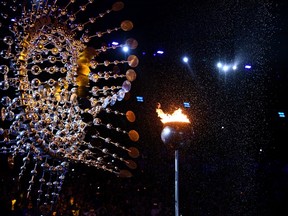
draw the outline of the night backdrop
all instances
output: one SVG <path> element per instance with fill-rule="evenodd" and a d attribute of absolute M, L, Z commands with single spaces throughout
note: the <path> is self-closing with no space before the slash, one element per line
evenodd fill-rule
<path fill-rule="evenodd" d="M 160 138 L 161 131 L 163 126 L 154 110 L 160 102 L 164 111 L 170 113 L 178 108 L 182 108 L 192 122 L 194 136 L 189 146 L 180 151 L 179 172 L 180 213 L 185 216 L 239 216 L 268 216 L 272 215 L 283 216 L 288 214 L 288 193 L 287 120 L 287 53 L 287 2 L 262 0 L 204 1 L 159 1 L 126 1 L 124 10 L 119 13 L 121 18 L 133 20 L 134 29 L 128 34 L 139 42 L 138 48 L 130 52 L 138 56 L 140 63 L 136 69 L 137 79 L 133 84 L 128 100 L 117 106 L 124 106 L 134 111 L 137 119 L 133 126 L 139 133 L 140 139 L 137 145 L 142 155 L 136 161 L 138 165 L 131 179 L 121 178 L 97 170 L 75 166 L 75 171 L 69 173 L 62 194 L 75 196 L 75 202 L 97 200 L 95 208 L 113 205 L 126 212 L 122 215 L 151 215 L 151 209 L 162 208 L 162 215 L 174 215 L 174 153 L 163 144 Z M 8 191 L 15 191 L 11 173 L 17 174 L 17 167 L 11 169 L 5 166 L 5 157 L 2 158 L 1 169 L 2 183 Z M 230 64 L 237 62 L 237 70 L 223 71 L 216 66 L 218 62 Z M 183 63 L 182 58 L 185 54 L 189 59 L 189 63 Z M 285 112 L 286 118 L 280 118 L 277 112 Z M 136 101 L 138 96 L 143 97 L 143 102 Z M 188 102 L 190 107 L 184 107 L 183 102 Z M 243 68 L 247 64 L 251 65 L 251 69 Z M 165 52 L 157 55 L 158 49 Z M 108 0 L 103 7 L 107 5 L 113 1 Z"/>

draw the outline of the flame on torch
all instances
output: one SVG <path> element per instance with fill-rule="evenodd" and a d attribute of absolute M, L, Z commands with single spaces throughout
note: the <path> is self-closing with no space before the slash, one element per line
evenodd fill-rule
<path fill-rule="evenodd" d="M 158 102 L 158 108 L 157 106 L 156 111 L 158 115 L 158 117 L 160 117 L 162 123 L 164 124 L 170 122 L 181 122 L 190 123 L 189 119 L 188 118 L 184 113 L 183 115 L 181 108 L 179 108 L 172 113 L 173 114 L 168 114 L 164 113 L 162 109 L 160 108 L 161 106 Z"/>

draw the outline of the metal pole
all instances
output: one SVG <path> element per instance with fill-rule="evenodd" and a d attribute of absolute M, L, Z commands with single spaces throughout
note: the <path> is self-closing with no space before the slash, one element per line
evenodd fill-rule
<path fill-rule="evenodd" d="M 175 150 L 175 216 L 179 216 L 179 201 L 178 186 L 178 172 L 179 164 L 178 160 L 179 154 L 178 150 Z"/>

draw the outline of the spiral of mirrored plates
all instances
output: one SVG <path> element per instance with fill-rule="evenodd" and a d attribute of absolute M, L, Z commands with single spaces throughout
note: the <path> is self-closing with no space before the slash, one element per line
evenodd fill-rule
<path fill-rule="evenodd" d="M 136 73 L 133 68 L 137 67 L 139 61 L 135 55 L 131 55 L 124 59 L 117 59 L 116 50 L 127 46 L 131 49 L 135 49 L 139 43 L 131 37 L 121 43 L 102 43 L 99 48 L 94 48 L 92 44 L 97 44 L 108 35 L 117 35 L 118 31 L 130 31 L 133 27 L 133 23 L 128 20 L 120 21 L 118 26 L 109 28 L 104 31 L 91 31 L 93 24 L 109 15 L 122 9 L 124 5 L 122 2 L 116 2 L 108 9 L 96 16 L 86 17 L 88 8 L 93 4 L 93 0 L 75 1 L 40 0 L 24 1 L 9 0 L 1 2 L 1 40 L 0 81 L 1 103 L 0 149 L 1 153 L 8 155 L 8 163 L 13 166 L 16 158 L 21 156 L 22 165 L 19 171 L 19 179 L 26 175 L 30 178 L 27 187 L 27 198 L 37 193 L 37 202 L 41 205 L 53 205 L 57 201 L 65 176 L 72 164 L 78 163 L 113 173 L 121 177 L 129 177 L 133 174 L 129 170 L 138 167 L 133 159 L 139 156 L 138 148 L 132 146 L 140 139 L 137 131 L 133 130 L 126 131 L 120 123 L 124 121 L 130 124 L 135 121 L 135 114 L 131 111 L 126 111 L 113 109 L 115 103 L 122 101 L 131 88 L 131 84 L 136 78 Z M 113 60 L 105 60 L 111 53 Z M 125 140 L 125 145 L 120 142 Z"/>

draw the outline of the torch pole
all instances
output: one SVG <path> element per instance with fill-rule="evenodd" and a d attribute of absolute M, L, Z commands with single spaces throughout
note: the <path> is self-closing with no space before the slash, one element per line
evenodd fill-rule
<path fill-rule="evenodd" d="M 175 216 L 179 216 L 179 198 L 178 187 L 179 183 L 178 179 L 179 171 L 179 149 L 184 147 L 190 140 L 192 133 L 190 125 L 190 121 L 187 119 L 189 121 L 177 121 L 165 122 L 161 134 L 161 139 L 169 148 L 174 150 L 175 152 Z M 163 111 L 158 109 L 158 114 L 162 112 Z"/>
<path fill-rule="evenodd" d="M 175 216 L 179 216 L 179 200 L 178 185 L 179 184 L 178 179 L 179 162 L 178 158 L 179 156 L 179 150 L 177 150 L 179 149 L 175 150 Z"/>

